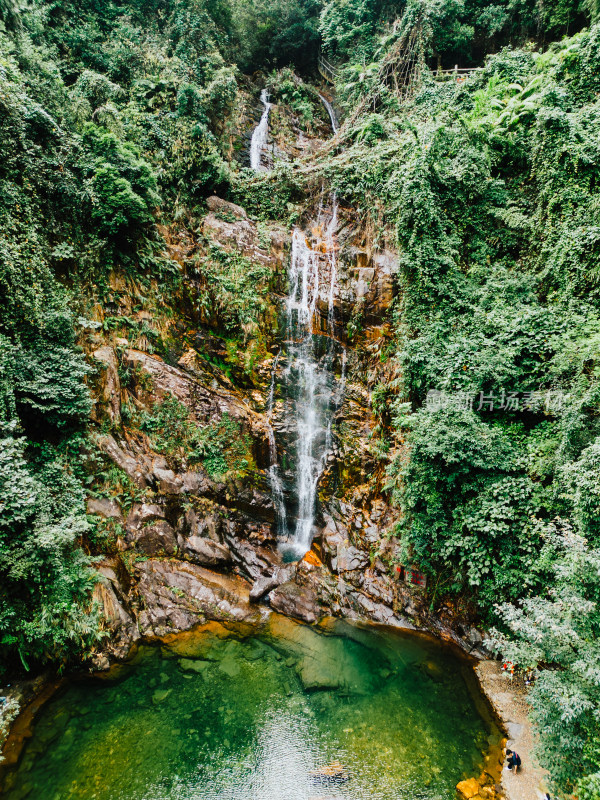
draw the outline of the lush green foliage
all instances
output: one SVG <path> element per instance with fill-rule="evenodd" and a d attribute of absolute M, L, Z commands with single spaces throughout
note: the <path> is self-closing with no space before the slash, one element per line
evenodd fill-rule
<path fill-rule="evenodd" d="M 209 254 L 196 262 L 195 269 L 201 288 L 199 299 L 200 309 L 204 318 L 215 322 L 219 326 L 228 331 L 238 332 L 242 331 L 245 337 L 257 331 L 259 320 L 266 307 L 265 297 L 271 272 L 269 268 L 236 252 L 229 252 L 212 243 L 209 247 Z"/>
<path fill-rule="evenodd" d="M 36 501 L 21 492 L 14 495 L 15 517 L 5 515 L 0 557 L 9 583 L 3 581 L 2 608 L 3 656 L 10 662 L 18 650 L 23 661 L 61 659 L 92 642 L 92 618 L 76 610 L 89 602 L 90 572 L 77 544 L 89 534 L 81 508 L 85 473 L 76 462 L 59 511 L 53 507 L 40 465 L 33 460 L 36 446 L 44 447 L 46 461 L 59 463 L 75 431 L 86 424 L 92 405 L 86 385 L 90 370 L 75 338 L 92 330 L 82 314 L 78 331 L 73 310 L 85 315 L 88 295 L 109 305 L 114 301 L 115 274 L 125 274 L 140 294 L 176 286 L 174 265 L 166 259 L 158 223 L 200 215 L 207 194 L 226 191 L 232 179 L 231 158 L 241 137 L 239 71 L 296 62 L 309 69 L 317 57 L 318 0 L 285 0 L 260 4 L 239 0 L 175 0 L 147 3 L 79 0 L 69 4 L 36 0 L 28 4 L 0 3 L 0 223 L 0 421 L 4 426 L 5 463 L 2 492 L 11 493 L 15 474 L 36 488 Z M 206 322 L 222 326 L 230 337 L 254 335 L 258 319 L 265 311 L 266 270 L 240 258 L 213 251 L 196 268 L 202 290 L 197 299 Z M 203 431 L 183 424 L 194 452 L 213 476 L 252 468 L 247 439 L 227 416 L 220 423 Z M 167 405 L 164 413 L 148 417 L 144 423 L 158 436 L 157 445 L 172 454 L 179 452 L 167 420 L 178 415 Z M 159 334 L 131 318 L 105 315 L 104 327 L 131 325 L 152 344 Z M 15 565 L 19 547 L 27 549 L 29 562 Z M 249 369 L 262 345 L 249 346 Z"/>
<path fill-rule="evenodd" d="M 321 14 L 320 27 L 325 49 L 339 59 L 362 65 L 364 75 L 368 70 L 367 65 L 380 55 L 393 39 L 393 33 L 381 43 L 380 34 L 411 5 L 418 5 L 422 10 L 428 31 L 428 54 L 434 66 L 442 59 L 451 68 L 457 61 L 462 65 L 472 64 L 504 44 L 523 44 L 526 40 L 549 36 L 556 37 L 574 32 L 590 19 L 594 20 L 599 12 L 594 1 L 564 0 L 549 4 L 537 3 L 532 0 L 501 1 L 491 4 L 481 0 L 448 0 L 442 3 L 435 0 L 420 0 L 416 3 L 404 0 L 325 0 Z"/>
<path fill-rule="evenodd" d="M 51 448 L 39 448 L 32 462 L 26 458 L 24 437 L 11 436 L 12 426 L 0 441 L 0 653 L 3 670 L 20 658 L 24 667 L 50 660 L 62 662 L 87 650 L 98 638 L 98 620 L 89 603 L 89 593 L 94 581 L 94 574 L 84 553 L 76 545 L 87 530 L 81 483 L 71 474 L 65 457 L 52 452 Z"/>
<path fill-rule="evenodd" d="M 244 72 L 251 72 L 267 65 L 280 66 L 293 65 L 302 71 L 313 70 L 316 63 L 320 38 L 318 29 L 319 15 L 322 5 L 322 0 L 255 0 L 251 3 L 246 0 L 230 0 L 232 19 L 232 30 L 230 37 L 235 43 L 232 55 Z"/>

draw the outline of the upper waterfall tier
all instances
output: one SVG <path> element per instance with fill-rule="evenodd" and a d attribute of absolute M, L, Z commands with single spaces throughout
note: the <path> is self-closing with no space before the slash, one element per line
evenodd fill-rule
<path fill-rule="evenodd" d="M 272 105 L 268 100 L 269 95 L 266 88 L 261 91 L 260 99 L 264 109 L 259 123 L 253 132 L 251 140 L 250 151 L 250 165 L 253 170 L 258 171 L 267 171 L 262 162 L 263 153 L 267 146 L 269 113 Z"/>
<path fill-rule="evenodd" d="M 321 101 L 328 113 L 331 123 L 332 129 L 334 134 L 338 132 L 339 126 L 337 116 L 332 104 L 325 96 L 319 93 L 319 97 Z"/>

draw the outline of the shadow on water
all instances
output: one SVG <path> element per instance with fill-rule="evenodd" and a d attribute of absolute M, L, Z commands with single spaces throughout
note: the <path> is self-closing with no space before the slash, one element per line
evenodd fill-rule
<path fill-rule="evenodd" d="M 73 681 L 43 708 L 17 770 L 8 775 L 5 797 L 9 800 L 271 800 L 435 800 L 454 797 L 457 781 L 482 772 L 485 753 L 500 735 L 467 684 L 466 670 L 473 672 L 457 655 L 435 641 L 382 628 L 331 620 L 317 630 L 273 614 L 266 629 L 246 637 L 213 623 L 208 631 L 183 635 L 164 647 L 144 647 L 116 679 Z"/>

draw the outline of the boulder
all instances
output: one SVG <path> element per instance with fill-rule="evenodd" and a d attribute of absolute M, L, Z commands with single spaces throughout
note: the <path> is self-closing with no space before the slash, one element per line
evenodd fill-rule
<path fill-rule="evenodd" d="M 363 574 L 362 591 L 379 602 L 392 607 L 394 599 L 393 580 L 387 575 L 377 574 L 374 570 L 366 569 Z"/>
<path fill-rule="evenodd" d="M 180 494 L 183 488 L 183 482 L 181 478 L 175 474 L 173 470 L 169 469 L 165 469 L 159 466 L 153 466 L 153 475 L 157 482 L 159 492 L 163 494 Z"/>
<path fill-rule="evenodd" d="M 183 493 L 195 495 L 204 495 L 208 494 L 214 489 L 214 485 L 205 472 L 199 469 L 184 473 L 180 477 L 182 483 L 181 490 Z"/>
<path fill-rule="evenodd" d="M 209 669 L 210 665 L 207 661 L 205 661 L 194 659 L 183 658 L 178 661 L 179 667 L 185 671 L 192 672 L 202 675 Z"/>
<path fill-rule="evenodd" d="M 277 587 L 291 579 L 293 572 L 293 567 L 276 569 L 271 576 L 261 576 L 255 580 L 250 591 L 250 601 L 255 603 L 260 601 L 260 599 Z"/>
<path fill-rule="evenodd" d="M 468 643 L 473 647 L 477 647 L 483 643 L 483 634 L 474 626 L 470 626 L 472 627 L 463 628 L 465 638 Z"/>
<path fill-rule="evenodd" d="M 274 548 L 251 544 L 249 541 L 226 534 L 225 539 L 231 551 L 234 563 L 253 580 L 273 574 L 276 569 L 282 565 L 281 556 L 278 551 Z"/>
<path fill-rule="evenodd" d="M 89 515 L 96 515 L 108 519 L 116 519 L 118 522 L 123 520 L 121 509 L 117 501 L 111 498 L 89 498 L 86 503 L 86 510 Z"/>
<path fill-rule="evenodd" d="M 151 556 L 164 555 L 174 555 L 177 550 L 177 543 L 174 530 L 169 523 L 163 520 L 159 520 L 144 527 L 137 533 L 128 535 L 128 540 L 135 542 L 136 549 Z"/>
<path fill-rule="evenodd" d="M 322 615 L 316 592 L 312 586 L 302 586 L 294 581 L 288 581 L 271 591 L 268 596 L 271 607 L 275 610 L 308 623 L 315 623 Z"/>
<path fill-rule="evenodd" d="M 329 557 L 329 561 L 335 559 L 338 549 L 343 546 L 344 538 L 342 534 L 337 532 L 333 532 L 329 527 L 323 531 L 322 538 L 322 547 L 324 555 Z"/>
<path fill-rule="evenodd" d="M 262 576 L 257 578 L 254 582 L 250 591 L 250 601 L 256 603 L 267 594 L 275 588 L 280 585 L 280 581 L 277 578 L 276 574 L 269 576 Z"/>
<path fill-rule="evenodd" d="M 112 347 L 105 345 L 93 352 L 93 357 L 100 365 L 98 384 L 98 400 L 102 407 L 94 409 L 93 417 L 97 421 L 101 420 L 105 411 L 109 418 L 117 426 L 120 422 L 120 396 L 121 390 L 116 355 Z"/>
<path fill-rule="evenodd" d="M 163 507 L 156 504 L 144 503 L 141 504 L 137 503 L 132 506 L 126 520 L 126 526 L 128 530 L 137 530 L 147 523 L 156 520 L 164 520 L 165 516 Z"/>
<path fill-rule="evenodd" d="M 153 637 L 163 637 L 173 633 L 187 630 L 208 620 L 227 622 L 246 622 L 253 625 L 260 625 L 269 614 L 265 609 L 250 605 L 248 584 L 244 580 L 215 573 L 197 565 L 182 561 L 150 559 L 137 565 L 139 580 L 137 589 L 143 608 L 137 619 L 142 635 Z"/>
<path fill-rule="evenodd" d="M 206 204 L 210 211 L 232 216 L 241 219 L 247 219 L 247 212 L 240 206 L 215 196 L 211 196 L 206 199 Z"/>
<path fill-rule="evenodd" d="M 415 630 L 415 626 L 405 618 L 397 615 L 389 606 L 383 603 L 378 603 L 359 591 L 346 590 L 346 599 L 350 600 L 356 611 L 363 617 L 375 622 L 392 626 L 407 630 Z"/>
<path fill-rule="evenodd" d="M 115 588 L 118 584 L 114 571 L 100 568 L 101 575 L 104 571 L 109 577 L 104 576 L 95 585 L 92 599 L 97 602 L 102 611 L 102 616 L 110 633 L 110 637 L 102 641 L 102 648 L 115 658 L 122 659 L 127 657 L 134 643 L 140 639 L 140 633 L 136 622 L 128 612 L 118 596 Z M 106 669 L 109 663 L 105 658 L 101 663 Z"/>
<path fill-rule="evenodd" d="M 231 552 L 228 547 L 210 539 L 198 536 L 192 536 L 187 538 L 179 537 L 178 540 L 180 545 L 181 553 L 188 559 L 194 563 L 201 565 L 208 566 L 226 565 L 232 561 L 232 557 Z"/>
<path fill-rule="evenodd" d="M 172 693 L 173 689 L 158 689 L 153 692 L 152 698 L 153 705 L 157 705 L 163 702 Z"/>
<path fill-rule="evenodd" d="M 99 449 L 103 452 L 127 474 L 129 478 L 137 484 L 141 488 L 145 488 L 148 482 L 143 466 L 129 453 L 119 446 L 114 438 L 110 435 L 106 435 L 98 438 L 97 442 Z"/>
<path fill-rule="evenodd" d="M 222 542 L 222 521 L 221 516 L 217 506 L 213 506 L 209 509 L 206 509 L 201 513 L 191 508 L 186 511 L 185 515 L 180 521 L 180 530 L 190 536 L 196 536 L 210 539 L 217 542 Z"/>
<path fill-rule="evenodd" d="M 369 563 L 369 557 L 367 553 L 355 547 L 347 545 L 338 545 L 337 552 L 337 556 L 332 561 L 332 570 L 339 572 L 349 571 L 361 569 Z"/>

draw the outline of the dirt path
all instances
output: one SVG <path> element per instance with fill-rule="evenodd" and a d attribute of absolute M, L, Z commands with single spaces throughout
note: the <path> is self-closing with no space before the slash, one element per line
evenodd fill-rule
<path fill-rule="evenodd" d="M 512 684 L 507 675 L 502 672 L 500 664 L 494 661 L 482 661 L 477 665 L 476 670 L 483 689 L 503 723 L 508 735 L 508 746 L 519 754 L 522 760 L 522 765 L 517 775 L 503 768 L 502 775 L 502 786 L 508 800 L 545 800 L 545 771 L 535 763 L 532 753 L 534 744 L 532 727 L 528 717 L 529 709 L 525 687 L 516 683 Z"/>

